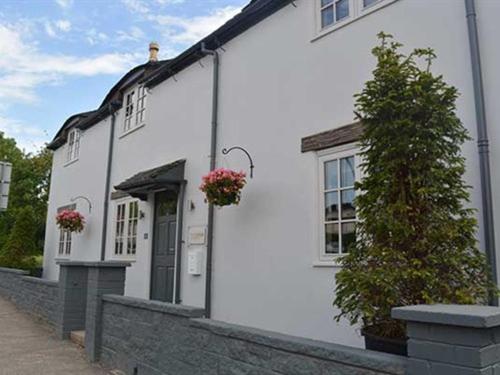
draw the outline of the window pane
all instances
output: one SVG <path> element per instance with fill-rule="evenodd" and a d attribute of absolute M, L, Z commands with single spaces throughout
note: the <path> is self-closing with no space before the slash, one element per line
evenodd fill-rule
<path fill-rule="evenodd" d="M 325 190 L 335 189 L 338 188 L 338 178 L 337 165 L 338 161 L 337 160 L 333 160 L 325 163 L 324 171 L 325 175 Z"/>
<path fill-rule="evenodd" d="M 363 5 L 365 8 L 379 1 L 380 0 L 363 0 Z"/>
<path fill-rule="evenodd" d="M 325 227 L 325 250 L 326 254 L 338 254 L 339 252 L 339 241 L 338 224 L 326 224 Z"/>
<path fill-rule="evenodd" d="M 332 0 L 321 0 L 321 5 L 322 7 L 332 3 L 334 1 Z"/>
<path fill-rule="evenodd" d="M 328 26 L 332 24 L 334 20 L 334 15 L 333 6 L 327 6 L 329 7 L 323 9 L 321 12 L 322 26 L 323 28 Z"/>
<path fill-rule="evenodd" d="M 354 189 L 349 189 L 341 192 L 341 215 L 342 219 L 354 219 L 355 217 L 355 209 L 354 205 L 355 191 Z"/>
<path fill-rule="evenodd" d="M 338 21 L 348 16 L 349 14 L 349 0 L 341 0 L 336 3 L 336 7 L 335 11 L 336 15 L 336 21 Z"/>
<path fill-rule="evenodd" d="M 355 177 L 354 157 L 348 157 L 350 158 L 345 158 L 341 159 L 340 171 L 341 175 L 341 187 L 349 187 L 354 185 Z"/>
<path fill-rule="evenodd" d="M 338 220 L 339 215 L 338 212 L 338 193 L 339 192 L 335 191 L 334 192 L 330 192 L 325 194 L 325 221 L 329 221 Z"/>
<path fill-rule="evenodd" d="M 353 222 L 351 223 L 343 223 L 342 226 L 342 253 L 347 253 L 352 244 L 354 244 L 356 240 L 355 227 L 355 223 Z"/>

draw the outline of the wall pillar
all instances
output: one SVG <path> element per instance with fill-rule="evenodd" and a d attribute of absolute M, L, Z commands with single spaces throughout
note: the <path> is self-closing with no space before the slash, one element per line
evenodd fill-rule
<path fill-rule="evenodd" d="M 408 347 L 408 361 L 407 375 L 500 375 L 500 308 L 487 306 L 455 305 L 419 305 L 392 309 L 393 318 L 407 321 Z"/>
<path fill-rule="evenodd" d="M 102 296 L 106 294 L 123 295 L 124 293 L 126 271 L 126 267 L 130 266 L 130 263 L 124 262 L 87 262 L 88 272 L 88 286 L 86 310 L 85 341 L 85 349 L 90 361 L 95 362 L 99 360 L 102 334 Z"/>
<path fill-rule="evenodd" d="M 59 291 L 58 295 L 60 308 L 58 316 L 56 320 L 56 331 L 59 337 L 63 339 L 68 339 L 70 335 L 71 331 L 82 330 L 85 328 L 87 293 L 87 289 L 88 269 L 80 262 L 72 262 L 66 261 L 58 263 L 60 267 L 59 286 Z"/>

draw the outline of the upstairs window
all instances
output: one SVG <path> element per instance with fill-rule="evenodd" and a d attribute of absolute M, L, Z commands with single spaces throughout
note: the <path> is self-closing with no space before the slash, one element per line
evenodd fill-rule
<path fill-rule="evenodd" d="M 115 227 L 115 235 L 114 254 L 117 256 L 135 256 L 137 248 L 137 231 L 139 216 L 139 205 L 137 200 L 117 204 L 116 208 Z"/>
<path fill-rule="evenodd" d="M 350 0 L 321 0 L 321 27 L 325 28 L 345 19 L 349 16 L 350 10 Z"/>
<path fill-rule="evenodd" d="M 135 91 L 132 91 L 126 95 L 125 118 L 123 131 L 126 132 L 132 129 L 133 125 L 134 112 L 135 100 Z"/>
<path fill-rule="evenodd" d="M 144 86 L 140 86 L 135 89 L 127 94 L 125 98 L 125 118 L 124 122 L 123 133 L 126 133 L 144 124 L 145 122 L 146 101 L 147 91 Z"/>
<path fill-rule="evenodd" d="M 333 30 L 342 25 L 355 20 L 365 15 L 398 0 L 314 0 L 317 2 L 318 12 L 317 30 L 320 34 L 324 31 L 328 31 Z"/>
<path fill-rule="evenodd" d="M 78 159 L 80 146 L 80 130 L 78 129 L 73 129 L 68 133 L 67 160 L 65 161 L 70 162 Z"/>

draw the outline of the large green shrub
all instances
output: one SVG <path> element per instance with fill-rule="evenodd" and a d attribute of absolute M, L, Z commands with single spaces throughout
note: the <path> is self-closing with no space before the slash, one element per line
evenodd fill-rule
<path fill-rule="evenodd" d="M 352 324 L 360 322 L 371 333 L 388 337 L 405 338 L 405 325 L 390 318 L 391 308 L 404 305 L 444 303 L 465 304 L 484 304 L 494 287 L 490 282 L 488 269 L 484 255 L 477 249 L 474 211 L 464 206 L 469 200 L 468 186 L 464 182 L 465 160 L 461 153 L 461 145 L 470 137 L 456 114 L 457 89 L 446 84 L 442 77 L 431 74 L 430 67 L 435 55 L 431 49 L 417 49 L 407 56 L 400 52 L 401 45 L 393 41 L 390 35 L 380 33 L 381 44 L 372 50 L 378 61 L 373 77 L 356 97 L 356 114 L 365 127 L 360 143 L 363 162 L 361 166 L 364 178 L 357 185 L 358 193 L 356 204 L 359 219 L 356 244 L 342 261 L 343 268 L 337 275 L 336 297 L 334 303 L 342 311 L 337 318 L 347 317 Z"/>
<path fill-rule="evenodd" d="M 35 210 L 31 206 L 26 206 L 18 211 L 13 228 L 9 235 L 7 240 L 0 253 L 0 266 L 4 267 L 30 270 L 36 267 L 37 263 L 36 255 L 38 255 L 36 240 L 36 234 L 35 230 L 36 226 Z"/>

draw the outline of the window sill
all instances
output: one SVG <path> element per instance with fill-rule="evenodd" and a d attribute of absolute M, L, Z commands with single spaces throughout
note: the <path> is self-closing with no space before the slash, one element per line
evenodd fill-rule
<path fill-rule="evenodd" d="M 118 137 L 119 139 L 123 138 L 132 133 L 142 128 L 147 124 L 143 123 L 130 129 L 123 133 Z"/>
<path fill-rule="evenodd" d="M 75 158 L 75 159 L 68 161 L 62 166 L 66 167 L 69 166 L 75 163 L 79 160 L 79 158 Z"/>
<path fill-rule="evenodd" d="M 318 31 L 316 35 L 311 39 L 311 43 L 316 41 L 333 32 L 361 19 L 370 14 L 386 7 L 399 0 L 388 0 L 379 4 L 375 4 L 364 9 L 355 17 L 350 16 L 346 19 Z"/>
<path fill-rule="evenodd" d="M 111 256 L 109 260 L 114 261 L 122 261 L 127 262 L 134 263 L 137 261 L 136 257 L 118 256 L 115 255 Z"/>
<path fill-rule="evenodd" d="M 313 261 L 312 267 L 313 266 L 314 268 L 333 267 L 341 267 L 340 258 L 341 260 L 342 256 L 338 256 L 334 258 L 329 260 L 319 260 Z"/>

